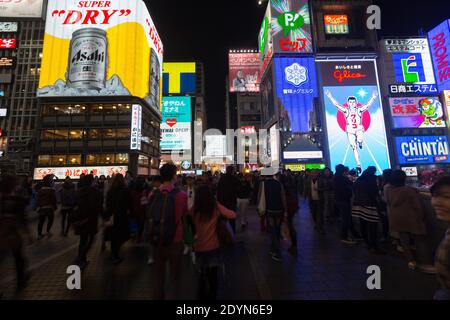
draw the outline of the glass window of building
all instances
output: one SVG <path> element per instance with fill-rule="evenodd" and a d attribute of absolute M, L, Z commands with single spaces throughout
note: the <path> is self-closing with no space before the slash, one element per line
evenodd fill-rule
<path fill-rule="evenodd" d="M 99 155 L 87 155 L 86 160 L 86 164 L 89 165 L 95 165 L 99 163 Z"/>
<path fill-rule="evenodd" d="M 94 114 L 103 114 L 103 105 L 92 105 L 91 108 L 91 112 Z"/>
<path fill-rule="evenodd" d="M 131 134 L 131 130 L 128 128 L 124 128 L 126 129 L 117 129 L 117 138 L 130 138 Z"/>
<path fill-rule="evenodd" d="M 53 140 L 54 136 L 54 130 L 42 130 L 41 133 L 41 139 L 44 140 Z"/>
<path fill-rule="evenodd" d="M 113 164 L 115 160 L 115 155 L 113 154 L 102 154 L 100 155 L 99 156 L 99 164 Z"/>
<path fill-rule="evenodd" d="M 39 155 L 38 158 L 38 165 L 41 166 L 50 166 L 51 164 L 51 156 L 49 155 Z"/>
<path fill-rule="evenodd" d="M 68 155 L 68 163 L 71 165 L 81 165 L 81 155 Z"/>
<path fill-rule="evenodd" d="M 100 139 L 102 136 L 102 129 L 91 129 L 87 132 L 89 133 L 89 138 L 92 139 Z"/>
<path fill-rule="evenodd" d="M 116 137 L 116 133 L 115 129 L 104 129 L 103 132 L 103 138 L 108 139 L 114 138 Z"/>
<path fill-rule="evenodd" d="M 127 104 L 118 104 L 117 107 L 118 113 L 130 113 L 131 111 L 131 105 Z"/>
<path fill-rule="evenodd" d="M 116 154 L 116 161 L 114 161 L 118 164 L 128 164 L 129 160 L 129 158 L 128 154 Z"/>
<path fill-rule="evenodd" d="M 52 155 L 51 158 L 51 164 L 54 166 L 61 166 L 66 165 L 67 161 L 67 156 L 65 155 Z"/>
<path fill-rule="evenodd" d="M 83 138 L 83 132 L 84 134 L 83 130 L 75 129 L 69 131 L 69 135 L 70 139 L 74 140 L 78 140 Z"/>
<path fill-rule="evenodd" d="M 69 131 L 68 130 L 64 130 L 56 129 L 54 132 L 54 139 L 57 140 L 63 140 L 67 139 L 69 135 Z"/>
<path fill-rule="evenodd" d="M 147 156 L 139 155 L 138 162 L 139 166 L 148 166 L 149 164 L 149 158 Z"/>
<path fill-rule="evenodd" d="M 106 114 L 116 114 L 117 112 L 117 105 L 103 105 L 103 113 Z"/>

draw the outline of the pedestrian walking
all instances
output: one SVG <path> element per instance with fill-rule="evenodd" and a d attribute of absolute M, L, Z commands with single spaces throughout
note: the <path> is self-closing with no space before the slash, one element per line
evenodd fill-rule
<path fill-rule="evenodd" d="M 417 264 L 417 259 L 411 247 L 411 242 L 414 241 L 418 252 L 428 256 L 430 255 L 428 246 L 426 241 L 427 229 L 425 218 L 425 211 L 420 200 L 420 193 L 415 189 L 406 185 L 406 181 L 407 177 L 405 172 L 401 170 L 395 170 L 392 174 L 391 180 L 392 188 L 389 189 L 386 195 L 386 200 L 389 211 L 389 224 L 392 230 L 399 233 L 401 244 L 408 262 L 408 268 L 421 270 L 429 272 L 431 267 L 421 266 Z"/>
<path fill-rule="evenodd" d="M 23 197 L 23 191 L 17 177 L 11 176 L 2 177 L 0 184 L 0 264 L 11 253 L 15 261 L 17 292 L 23 291 L 31 274 L 27 272 L 27 265 L 23 250 L 25 240 L 32 243 L 31 235 L 29 231 L 25 214 L 25 209 L 30 199 Z"/>
<path fill-rule="evenodd" d="M 223 265 L 220 253 L 220 245 L 217 230 L 217 225 L 221 218 L 232 219 L 236 219 L 236 213 L 228 209 L 216 201 L 213 192 L 210 187 L 203 185 L 196 190 L 194 205 L 189 214 L 193 220 L 196 237 L 194 244 L 194 249 L 196 254 L 198 267 L 200 271 L 198 290 L 198 300 L 217 300 L 219 268 Z"/>
<path fill-rule="evenodd" d="M 38 229 L 38 239 L 44 238 L 43 232 L 43 228 L 46 221 L 47 221 L 47 227 L 46 229 L 48 238 L 52 236 L 51 231 L 52 226 L 54 221 L 54 213 L 57 208 L 56 190 L 53 187 L 53 175 L 47 175 L 43 180 L 43 184 L 37 194 L 37 211 L 39 216 Z"/>
<path fill-rule="evenodd" d="M 120 255 L 120 250 L 123 244 L 130 239 L 130 231 L 129 227 L 130 219 L 130 214 L 132 207 L 130 192 L 126 184 L 126 181 L 121 173 L 114 176 L 111 187 L 108 192 L 106 202 L 106 211 L 105 218 L 110 221 L 110 225 L 109 230 L 110 234 L 111 248 L 114 264 L 119 264 L 124 260 Z"/>
<path fill-rule="evenodd" d="M 281 225 L 286 215 L 287 208 L 285 191 L 282 184 L 275 179 L 273 175 L 269 175 L 261 182 L 258 197 L 258 209 L 260 213 L 267 216 L 268 225 L 271 236 L 271 245 L 270 254 L 273 260 L 277 261 L 281 261 Z"/>
<path fill-rule="evenodd" d="M 319 172 L 316 170 L 311 170 L 309 177 L 305 181 L 304 193 L 309 202 L 310 210 L 314 225 L 315 230 L 320 234 L 325 234 L 324 229 L 324 218 L 323 205 L 321 205 L 321 201 L 323 201 L 323 195 L 319 188 Z"/>
<path fill-rule="evenodd" d="M 335 208 L 334 207 L 334 196 L 333 173 L 329 168 L 325 168 L 319 178 L 318 188 L 319 190 L 319 195 L 322 195 L 322 199 L 321 204 L 324 218 L 328 221 L 331 221 L 334 217 Z"/>
<path fill-rule="evenodd" d="M 234 167 L 228 166 L 226 169 L 226 174 L 222 175 L 218 183 L 217 190 L 217 200 L 228 209 L 236 212 L 237 208 L 237 192 L 239 184 L 239 180 L 235 177 L 234 172 Z M 236 223 L 235 219 L 231 219 L 230 223 L 234 233 L 236 233 Z"/>
<path fill-rule="evenodd" d="M 154 287 L 153 298 L 156 300 L 164 300 L 166 297 L 165 291 L 166 267 L 167 262 L 170 266 L 170 284 L 172 285 L 175 298 L 176 299 L 180 291 L 181 269 L 181 260 L 183 252 L 183 226 L 182 221 L 185 214 L 187 214 L 187 195 L 179 189 L 175 187 L 177 176 L 177 169 L 175 165 L 171 164 L 166 164 L 161 167 L 160 172 L 163 183 L 159 190 L 154 191 L 150 198 L 147 218 L 150 238 L 150 241 L 153 247 L 154 267 L 153 274 L 153 283 Z"/>
<path fill-rule="evenodd" d="M 378 225 L 379 221 L 378 206 L 379 195 L 378 190 L 377 179 L 375 175 L 376 171 L 376 167 L 368 167 L 356 181 L 353 187 L 353 191 L 354 197 L 353 202 L 352 213 L 353 217 L 358 218 L 360 223 L 361 234 L 365 241 L 370 252 L 376 254 L 383 254 L 383 251 L 380 250 L 378 246 Z"/>
<path fill-rule="evenodd" d="M 446 234 L 437 251 L 435 264 L 437 273 L 438 285 L 438 289 L 434 297 L 435 300 L 445 300 L 450 301 L 450 228 L 447 228 Z M 432 200 L 432 205 L 436 212 L 437 218 L 443 222 L 450 223 L 450 176 L 440 178 L 431 188 Z"/>
<path fill-rule="evenodd" d="M 289 236 L 291 243 L 288 252 L 292 255 L 297 256 L 297 233 L 294 226 L 294 218 L 299 208 L 298 194 L 296 186 L 296 182 L 294 178 L 289 174 L 287 175 L 281 175 L 281 182 L 284 188 L 286 195 L 286 203 L 287 207 L 286 212 L 287 214 L 286 221 L 289 232 Z"/>
<path fill-rule="evenodd" d="M 251 190 L 251 185 L 247 177 L 242 174 L 239 174 L 238 177 L 239 182 L 237 192 L 237 211 L 240 217 L 241 221 L 241 228 L 244 229 L 248 226 L 247 212 L 250 200 Z"/>
<path fill-rule="evenodd" d="M 61 215 L 61 235 L 67 238 L 70 227 L 71 216 L 76 205 L 76 192 L 74 184 L 68 176 L 63 184 L 60 197 L 61 199 L 61 207 L 60 211 Z"/>

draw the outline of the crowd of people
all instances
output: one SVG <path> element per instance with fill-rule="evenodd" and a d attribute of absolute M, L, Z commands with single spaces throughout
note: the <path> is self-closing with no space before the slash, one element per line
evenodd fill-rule
<path fill-rule="evenodd" d="M 386 254 L 379 244 L 383 242 L 393 242 L 395 250 L 405 255 L 408 268 L 428 273 L 437 273 L 440 287 L 436 299 L 448 299 L 450 286 L 450 229 L 437 251 L 435 266 L 419 264 L 417 254 L 431 256 L 436 248 L 430 248 L 426 240 L 428 232 L 424 205 L 419 191 L 406 185 L 406 174 L 400 170 L 385 170 L 381 176 L 377 176 L 377 168 L 369 167 L 361 175 L 340 164 L 333 173 L 331 169 L 303 171 L 299 173 L 287 172 L 271 174 L 259 173 L 237 174 L 231 166 L 221 175 L 208 172 L 199 177 L 178 175 L 176 165 L 166 164 L 160 168 L 160 176 L 146 177 L 133 177 L 130 173 L 111 177 L 84 175 L 76 182 L 68 178 L 61 183 L 50 175 L 34 185 L 30 179 L 18 177 L 3 177 L 0 184 L 0 259 L 11 253 L 16 265 L 18 290 L 24 289 L 29 276 L 23 251 L 24 244 L 34 241 L 27 221 L 26 210 L 29 206 L 38 216 L 37 235 L 38 242 L 51 237 L 56 212 L 60 213 L 60 232 L 62 237 L 67 237 L 71 229 L 79 238 L 79 251 L 73 262 L 82 269 L 89 267 L 88 254 L 100 230 L 102 252 L 110 245 L 112 263 L 119 264 L 123 261 L 120 248 L 128 241 L 148 243 L 149 247 L 148 264 L 152 266 L 154 299 L 161 300 L 169 297 L 166 291 L 166 264 L 170 266 L 169 279 L 173 298 L 178 298 L 182 269 L 182 256 L 188 256 L 199 271 L 198 298 L 204 300 L 217 299 L 220 271 L 223 266 L 223 252 L 232 245 L 236 233 L 248 229 L 251 205 L 255 206 L 260 218 L 260 228 L 271 240 L 269 255 L 274 261 L 282 261 L 282 238 L 290 242 L 287 252 L 294 257 L 298 254 L 298 241 L 294 220 L 303 199 L 308 203 L 312 221 L 318 236 L 326 236 L 328 227 L 340 223 L 340 233 L 342 245 L 357 245 L 364 242 L 371 254 Z M 450 222 L 450 177 L 443 177 L 431 188 L 432 202 L 438 218 L 446 222 Z"/>

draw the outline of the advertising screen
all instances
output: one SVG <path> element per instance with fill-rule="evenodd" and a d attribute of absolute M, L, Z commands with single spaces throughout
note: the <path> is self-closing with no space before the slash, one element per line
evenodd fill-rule
<path fill-rule="evenodd" d="M 430 42 L 431 54 L 433 59 L 436 78 L 438 85 L 440 91 L 446 90 L 450 90 L 450 19 L 440 24 L 440 25 L 428 33 L 428 37 Z"/>
<path fill-rule="evenodd" d="M 258 44 L 260 55 L 260 77 L 262 77 L 273 55 L 273 41 L 271 25 L 271 8 L 268 4 L 266 11 L 261 27 L 258 38 Z"/>
<path fill-rule="evenodd" d="M 90 166 L 86 167 L 59 167 L 39 168 L 35 168 L 33 176 L 34 180 L 43 180 L 45 176 L 50 175 L 56 176 L 59 180 L 63 180 L 67 177 L 70 177 L 72 179 L 79 179 L 82 174 L 86 175 L 91 173 L 95 176 L 99 176 L 104 175 L 105 177 L 109 176 L 113 176 L 115 174 L 121 174 L 125 176 L 128 170 L 128 166 L 103 166 L 93 167 Z"/>
<path fill-rule="evenodd" d="M 428 40 L 425 38 L 408 38 L 406 39 L 385 39 L 383 43 L 383 55 L 386 65 L 386 69 L 384 73 L 389 87 L 390 94 L 412 93 L 421 94 L 437 94 L 437 89 Z"/>
<path fill-rule="evenodd" d="M 380 97 L 379 84 L 376 65 L 374 60 L 337 60 L 331 61 L 319 61 L 324 96 L 323 98 L 326 116 L 328 143 L 330 154 L 331 167 L 342 164 L 352 168 L 365 169 L 369 166 L 375 166 L 380 174 L 385 169 L 390 168 L 390 164 L 382 104 Z"/>
<path fill-rule="evenodd" d="M 196 62 L 179 62 L 171 62 L 169 63 L 163 63 L 163 95 L 174 94 L 196 94 Z"/>
<path fill-rule="evenodd" d="M 313 53 L 311 27 L 311 23 L 308 0 L 271 0 L 271 25 L 273 36 L 274 53 Z"/>
<path fill-rule="evenodd" d="M 326 34 L 349 34 L 349 30 L 348 17 L 347 15 L 324 15 L 324 19 L 325 31 Z"/>
<path fill-rule="evenodd" d="M 395 137 L 399 164 L 403 165 L 412 164 L 427 164 L 450 163 L 448 140 L 447 136 L 405 136 L 401 137 Z"/>
<path fill-rule="evenodd" d="M 160 80 L 162 76 L 162 68 L 163 46 L 146 6 L 142 0 L 81 1 L 77 0 L 49 0 L 48 6 L 40 80 L 38 92 L 38 97 L 67 96 L 135 96 L 146 100 L 155 109 L 160 110 L 160 98 L 157 96 L 157 106 L 154 99 L 155 87 L 161 88 L 161 83 L 152 83 Z"/>
<path fill-rule="evenodd" d="M 260 66 L 259 53 L 229 53 L 229 87 L 230 92 L 259 92 L 260 88 L 259 83 L 259 72 Z"/>
<path fill-rule="evenodd" d="M 282 57 L 277 57 L 274 59 L 275 73 L 275 82 L 277 99 L 280 104 L 280 114 L 284 123 L 288 123 L 294 133 L 304 133 L 309 132 L 309 126 L 310 114 L 313 110 L 314 102 L 314 98 L 318 96 L 317 79 L 316 75 L 315 62 L 314 58 Z"/>
<path fill-rule="evenodd" d="M 14 18 L 41 18 L 42 16 L 43 6 L 44 0 L 2 0 L 0 3 L 0 17 L 5 18 L 3 17 Z"/>
<path fill-rule="evenodd" d="M 397 98 L 390 98 L 389 101 L 393 125 L 394 128 L 446 128 L 444 112 L 442 104 L 440 102 L 438 97 L 399 97 Z"/>
<path fill-rule="evenodd" d="M 274 87 L 273 80 L 273 76 L 272 67 L 268 71 L 261 84 L 262 107 L 262 114 L 263 124 L 265 124 L 275 116 Z"/>
<path fill-rule="evenodd" d="M 163 97 L 161 133 L 161 142 L 160 144 L 162 153 L 169 153 L 172 151 L 183 151 L 191 149 L 191 124 L 192 120 L 191 111 L 191 97 Z"/>

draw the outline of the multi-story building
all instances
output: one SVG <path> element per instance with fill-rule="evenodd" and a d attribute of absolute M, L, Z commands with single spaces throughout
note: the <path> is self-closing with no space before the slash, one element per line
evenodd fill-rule
<path fill-rule="evenodd" d="M 31 174 L 33 167 L 33 154 L 36 141 L 35 136 L 35 131 L 38 119 L 38 100 L 36 96 L 36 90 L 38 86 L 43 45 L 45 22 L 42 18 L 17 18 L 9 17 L 0 19 L 0 39 L 15 39 L 16 49 L 0 49 L 0 58 L 12 59 L 13 66 L 0 66 L 0 75 L 12 74 L 10 81 L 0 81 L 0 108 L 6 109 L 6 117 L 0 117 L 0 127 L 3 131 L 3 155 L 0 159 L 0 163 L 10 166 L 17 173 Z"/>

